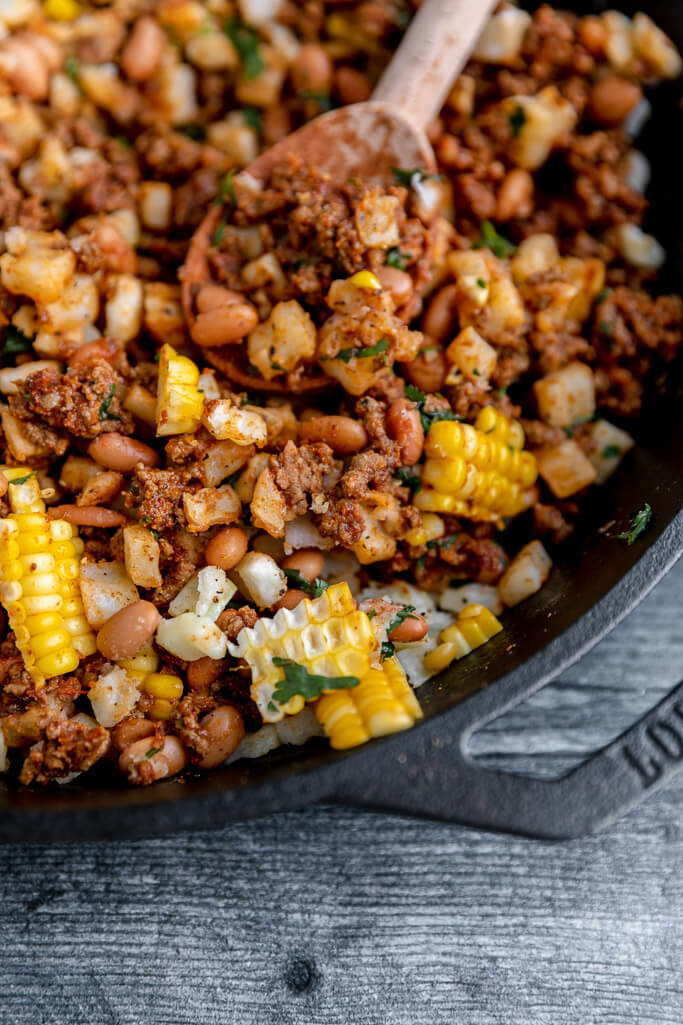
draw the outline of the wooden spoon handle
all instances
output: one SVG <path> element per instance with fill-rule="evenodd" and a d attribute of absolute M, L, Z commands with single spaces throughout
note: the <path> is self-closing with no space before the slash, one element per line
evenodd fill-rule
<path fill-rule="evenodd" d="M 418 125 L 423 128 L 436 116 L 453 82 L 464 66 L 497 0 L 424 0 L 408 29 L 399 47 L 376 87 L 371 99 L 385 102 L 398 107 Z"/>

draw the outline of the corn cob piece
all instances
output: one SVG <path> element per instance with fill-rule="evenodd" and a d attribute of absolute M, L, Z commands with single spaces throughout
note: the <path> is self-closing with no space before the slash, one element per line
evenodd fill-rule
<path fill-rule="evenodd" d="M 305 667 L 308 672 L 328 677 L 355 676 L 362 680 L 370 670 L 370 653 L 378 647 L 367 614 L 357 610 L 347 583 L 331 585 L 317 600 L 304 599 L 292 610 L 280 609 L 273 618 L 264 617 L 258 620 L 253 628 L 242 629 L 235 642 L 227 645 L 231 654 L 246 661 L 252 672 L 251 694 L 265 722 L 279 722 L 285 714 L 295 714 L 303 708 L 305 699 L 297 694 L 281 706 L 273 700 L 273 693 L 283 676 L 282 668 L 273 662 L 274 657 L 288 659 Z"/>
<path fill-rule="evenodd" d="M 440 644 L 425 656 L 424 661 L 425 668 L 434 673 L 440 672 L 455 660 L 462 658 L 497 634 L 503 629 L 502 625 L 490 610 L 479 604 L 469 604 L 461 611 L 456 621 L 439 634 Z"/>
<path fill-rule="evenodd" d="M 78 583 L 80 557 L 84 549 L 75 527 L 63 520 L 48 520 L 37 477 L 27 468 L 1 467 L 9 483 L 10 516 L 0 520 L 0 600 L 5 608 L 27 670 L 39 689 L 47 678 L 71 672 L 78 666 L 80 659 L 96 652 L 95 636 L 86 621 Z"/>
<path fill-rule="evenodd" d="M 420 706 L 397 658 L 385 659 L 381 670 L 371 669 L 363 678 L 358 687 L 324 694 L 314 705 L 315 716 L 327 735 L 333 748 L 341 750 L 361 745 L 371 739 L 410 728 L 423 715 Z"/>
<path fill-rule="evenodd" d="M 524 435 L 520 423 L 510 420 L 492 407 L 486 407 L 480 411 L 474 426 L 447 420 L 432 423 L 425 445 L 426 461 L 422 476 L 422 487 L 415 497 L 415 506 L 426 511 L 451 514 L 475 520 L 493 522 L 501 525 L 503 517 L 513 517 L 526 508 L 526 492 L 537 478 L 536 457 L 523 449 Z"/>
<path fill-rule="evenodd" d="M 127 675 L 135 680 L 140 690 L 154 698 L 150 713 L 151 718 L 160 720 L 169 718 L 183 693 L 183 680 L 177 676 L 158 672 L 159 659 L 150 642 L 132 658 L 119 661 L 118 666 L 126 671 Z"/>
<path fill-rule="evenodd" d="M 188 358 L 177 353 L 170 344 L 164 344 L 161 350 L 159 366 L 156 415 L 156 431 L 157 437 L 194 432 L 199 427 L 202 415 L 204 395 L 197 387 L 200 375 L 198 367 Z"/>

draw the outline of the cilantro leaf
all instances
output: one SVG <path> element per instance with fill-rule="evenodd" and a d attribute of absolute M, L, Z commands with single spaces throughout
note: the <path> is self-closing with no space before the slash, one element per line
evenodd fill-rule
<path fill-rule="evenodd" d="M 32 341 L 17 328 L 11 324 L 7 324 L 3 330 L 2 357 L 11 356 L 31 352 L 32 348 Z"/>
<path fill-rule="evenodd" d="M 256 107 L 246 107 L 241 110 L 242 116 L 246 124 L 253 130 L 256 135 L 260 137 L 262 132 L 262 114 Z"/>
<path fill-rule="evenodd" d="M 387 630 L 388 635 L 401 624 L 406 618 L 420 618 L 414 614 L 415 612 L 415 606 L 411 605 L 404 605 L 396 614 L 394 618 L 390 621 Z"/>
<path fill-rule="evenodd" d="M 368 358 L 385 353 L 389 346 L 389 340 L 385 338 L 381 338 L 374 346 L 364 347 L 355 347 L 343 349 L 333 358 L 338 359 L 347 364 L 353 358 Z"/>
<path fill-rule="evenodd" d="M 293 569 L 286 568 L 284 572 L 291 587 L 298 589 L 302 591 L 311 597 L 316 598 L 320 597 L 329 586 L 326 581 L 320 578 L 316 578 L 312 581 L 307 580 L 297 569 Z"/>
<path fill-rule="evenodd" d="M 333 102 L 331 96 L 327 93 L 306 89 L 302 89 L 297 92 L 297 98 L 303 101 L 316 102 L 319 112 L 327 112 L 331 110 L 333 106 Z"/>
<path fill-rule="evenodd" d="M 392 642 L 387 640 L 382 643 L 380 651 L 380 656 L 382 661 L 392 657 L 395 655 L 395 647 Z"/>
<path fill-rule="evenodd" d="M 526 112 L 521 105 L 517 105 L 508 118 L 512 131 L 513 135 L 515 138 L 519 136 L 527 120 Z"/>
<path fill-rule="evenodd" d="M 649 503 L 645 503 L 642 509 L 635 514 L 627 531 L 613 536 L 616 540 L 624 541 L 630 547 L 649 527 L 653 518 L 653 512 Z"/>
<path fill-rule="evenodd" d="M 108 395 L 101 404 L 99 408 L 98 417 L 101 420 L 119 420 L 118 416 L 110 413 L 110 406 L 115 394 L 116 388 L 115 384 L 111 384 Z"/>
<path fill-rule="evenodd" d="M 499 234 L 490 220 L 484 220 L 481 225 L 481 230 L 482 234 L 480 239 L 473 243 L 473 248 L 489 248 L 494 254 L 500 258 L 504 258 L 514 253 L 517 249 L 510 241 Z"/>
<path fill-rule="evenodd" d="M 409 384 L 404 387 L 404 393 L 405 397 L 419 404 L 424 402 L 426 398 L 426 394 L 414 385 Z"/>
<path fill-rule="evenodd" d="M 195 141 L 201 142 L 206 139 L 206 130 L 204 126 L 199 124 L 190 122 L 185 124 L 177 125 L 175 130 Z"/>
<path fill-rule="evenodd" d="M 417 404 L 420 414 L 423 428 L 426 434 L 433 423 L 440 420 L 460 421 L 463 419 L 449 409 L 429 411 L 425 411 L 424 406 L 427 396 L 419 389 L 415 386 L 409 384 L 404 387 L 404 396 Z"/>
<path fill-rule="evenodd" d="M 211 237 L 211 244 L 214 246 L 218 246 L 222 238 L 227 222 L 226 216 L 223 216 L 220 221 L 216 229 Z"/>
<path fill-rule="evenodd" d="M 35 476 L 35 472 L 31 472 L 21 477 L 15 478 L 8 482 L 12 485 L 22 485 L 26 483 L 29 479 Z"/>
<path fill-rule="evenodd" d="M 358 686 L 360 682 L 359 678 L 355 676 L 339 677 L 328 677 L 309 673 L 305 667 L 289 659 L 275 656 L 273 660 L 273 665 L 284 668 L 284 678 L 279 681 L 272 695 L 273 701 L 281 705 L 286 704 L 293 696 L 300 695 L 307 700 L 314 700 L 321 696 L 324 691 L 331 690 L 349 689 Z"/>
<path fill-rule="evenodd" d="M 73 56 L 67 58 L 64 65 L 64 71 L 69 78 L 80 88 L 80 68 L 78 60 Z"/>
<path fill-rule="evenodd" d="M 245 77 L 251 79 L 258 77 L 266 66 L 261 50 L 258 33 L 251 27 L 239 19 L 233 17 L 226 22 L 223 27 L 225 34 L 229 37 L 241 60 Z"/>
<path fill-rule="evenodd" d="M 603 458 L 608 459 L 614 458 L 620 456 L 622 451 L 619 446 L 612 444 L 604 447 L 601 454 Z"/>
<path fill-rule="evenodd" d="M 407 187 L 412 187 L 415 183 L 423 180 L 426 174 L 420 169 L 416 169 L 410 170 L 397 167 L 392 167 L 392 173 L 398 183 Z"/>
<path fill-rule="evenodd" d="M 458 538 L 458 533 L 453 533 L 455 534 L 444 536 L 444 537 L 427 542 L 426 547 L 429 549 L 438 549 L 450 547 Z"/>
<path fill-rule="evenodd" d="M 387 250 L 385 262 L 386 266 L 392 267 L 400 270 L 404 270 L 407 262 L 410 258 L 409 254 L 402 254 L 398 246 L 393 246 Z"/>
<path fill-rule="evenodd" d="M 403 485 L 411 489 L 412 493 L 420 489 L 421 485 L 420 477 L 412 473 L 410 469 L 406 468 L 399 468 L 394 473 L 394 479 L 398 480 Z"/>
<path fill-rule="evenodd" d="M 228 203 L 234 206 L 237 206 L 237 199 L 234 187 L 234 179 L 237 172 L 237 168 L 231 168 L 224 176 L 221 182 L 218 196 L 214 202 L 214 205 L 222 205 Z"/>
<path fill-rule="evenodd" d="M 150 758 L 157 753 L 159 753 L 162 749 L 163 748 L 158 748 L 152 747 L 146 752 L 145 757 L 146 759 Z"/>

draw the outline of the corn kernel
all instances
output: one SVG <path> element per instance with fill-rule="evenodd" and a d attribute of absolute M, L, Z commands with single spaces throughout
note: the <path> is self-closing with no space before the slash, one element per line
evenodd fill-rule
<path fill-rule="evenodd" d="M 197 386 L 199 378 L 199 369 L 189 358 L 179 355 L 168 343 L 162 346 L 159 367 L 156 414 L 157 436 L 190 433 L 198 428 L 201 420 L 204 396 Z"/>
<path fill-rule="evenodd" d="M 480 604 L 472 603 L 464 608 L 454 622 L 439 634 L 439 646 L 424 656 L 424 667 L 432 673 L 440 672 L 457 659 L 464 657 L 477 647 L 481 646 L 503 629 L 502 625 L 491 611 Z"/>
<path fill-rule="evenodd" d="M 71 21 L 78 17 L 81 9 L 79 3 L 74 0 L 44 0 L 43 7 L 43 13 L 46 18 L 59 21 Z"/>
<path fill-rule="evenodd" d="M 152 719 L 159 720 L 164 720 L 169 719 L 175 707 L 175 703 L 166 699 L 160 698 L 156 698 L 149 713 Z"/>
<path fill-rule="evenodd" d="M 378 278 L 370 271 L 365 270 L 356 273 L 348 279 L 350 283 L 363 290 L 368 291 L 378 292 L 382 290 L 381 284 Z"/>
<path fill-rule="evenodd" d="M 418 527 L 413 528 L 404 535 L 403 540 L 413 547 L 422 546 L 445 535 L 445 527 L 442 519 L 437 514 L 426 512 L 422 516 L 422 525 Z"/>
<path fill-rule="evenodd" d="M 165 699 L 169 701 L 177 700 L 182 696 L 183 690 L 183 681 L 179 677 L 167 674 L 161 674 L 152 672 L 147 675 L 144 681 L 143 688 L 146 693 L 156 698 Z"/>

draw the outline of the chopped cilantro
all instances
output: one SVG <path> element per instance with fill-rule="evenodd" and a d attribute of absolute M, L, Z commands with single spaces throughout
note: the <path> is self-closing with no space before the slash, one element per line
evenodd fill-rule
<path fill-rule="evenodd" d="M 9 324 L 4 327 L 2 335 L 3 339 L 2 350 L 2 357 L 11 356 L 31 352 L 32 348 L 32 341 L 21 331 L 12 324 Z"/>
<path fill-rule="evenodd" d="M 133 148 L 131 143 L 124 135 L 115 136 L 115 141 L 121 146 L 125 149 L 130 150 Z"/>
<path fill-rule="evenodd" d="M 424 402 L 426 398 L 426 394 L 414 385 L 409 384 L 404 387 L 404 393 L 405 397 L 419 404 Z"/>
<path fill-rule="evenodd" d="M 377 613 L 375 609 L 370 609 L 370 610 L 366 612 L 367 617 L 369 620 L 373 619 L 376 615 Z"/>
<path fill-rule="evenodd" d="M 152 747 L 146 752 L 145 757 L 146 758 L 150 758 L 157 753 L 159 753 L 162 749 L 163 748 L 158 748 Z"/>
<path fill-rule="evenodd" d="M 600 321 L 597 326 L 599 333 L 608 337 L 612 337 L 614 334 L 614 324 L 610 322 L 604 321 Z"/>
<path fill-rule="evenodd" d="M 316 577 L 312 582 L 307 579 L 296 569 L 284 569 L 284 571 L 290 586 L 302 591 L 311 597 L 315 598 L 319 598 L 329 586 L 326 581 Z"/>
<path fill-rule="evenodd" d="M 153 529 L 150 529 L 150 532 L 157 541 L 160 539 L 160 534 L 157 530 Z"/>
<path fill-rule="evenodd" d="M 237 480 L 240 476 L 242 472 L 242 467 L 234 472 L 226 478 L 225 483 L 233 488 Z"/>
<path fill-rule="evenodd" d="M 420 477 L 412 473 L 410 469 L 406 468 L 398 468 L 394 474 L 394 479 L 397 479 L 401 484 L 410 488 L 412 492 L 419 490 L 421 486 Z"/>
<path fill-rule="evenodd" d="M 416 169 L 410 170 L 397 167 L 392 167 L 392 173 L 398 183 L 407 187 L 412 187 L 416 182 L 420 182 L 425 176 L 424 172 L 420 169 Z"/>
<path fill-rule="evenodd" d="M 603 458 L 608 459 L 614 458 L 620 456 L 622 451 L 619 446 L 612 444 L 604 447 L 601 454 Z"/>
<path fill-rule="evenodd" d="M 220 221 L 216 229 L 211 237 L 211 244 L 214 246 L 218 246 L 220 244 L 227 221 L 226 217 L 224 215 Z"/>
<path fill-rule="evenodd" d="M 496 393 L 499 398 L 501 398 L 505 395 L 507 394 L 507 386 L 505 386 L 497 389 Z"/>
<path fill-rule="evenodd" d="M 115 394 L 116 388 L 115 384 L 111 384 L 108 395 L 101 404 L 99 408 L 98 416 L 100 420 L 119 420 L 118 416 L 110 413 L 110 406 Z"/>
<path fill-rule="evenodd" d="M 383 661 L 394 656 L 395 654 L 395 647 L 392 642 L 387 640 L 382 643 L 380 653 L 381 660 Z"/>
<path fill-rule="evenodd" d="M 279 681 L 272 695 L 274 701 L 281 705 L 286 704 L 293 696 L 300 695 L 307 700 L 314 700 L 321 696 L 324 691 L 354 688 L 361 682 L 357 676 L 328 677 L 309 673 L 305 667 L 289 659 L 274 656 L 273 665 L 284 668 L 284 679 Z"/>
<path fill-rule="evenodd" d="M 574 434 L 574 429 L 572 424 L 568 426 L 563 426 L 563 430 L 565 434 L 568 438 L 573 438 Z"/>
<path fill-rule="evenodd" d="M 246 124 L 253 130 L 256 135 L 260 137 L 262 132 L 262 116 L 261 111 L 254 107 L 246 107 L 241 110 L 242 116 Z"/>
<path fill-rule="evenodd" d="M 430 549 L 449 548 L 458 538 L 458 532 L 432 541 L 427 542 L 426 548 Z"/>
<path fill-rule="evenodd" d="M 300 100 L 308 102 L 315 102 L 320 112 L 326 112 L 332 109 L 333 104 L 332 99 L 329 93 L 317 92 L 313 90 L 303 89 L 297 92 L 297 96 Z"/>
<path fill-rule="evenodd" d="M 476 283 L 479 288 L 484 289 L 487 287 L 486 281 L 482 278 L 477 278 Z"/>
<path fill-rule="evenodd" d="M 237 199 L 234 188 L 234 180 L 237 170 L 233 168 L 226 173 L 221 181 L 218 198 L 214 201 L 214 205 L 222 205 L 228 203 L 236 207 Z"/>
<path fill-rule="evenodd" d="M 609 296 L 613 290 L 610 288 L 605 288 L 595 297 L 595 304 L 598 305 L 602 304 Z"/>
<path fill-rule="evenodd" d="M 473 243 L 473 248 L 489 248 L 494 254 L 500 258 L 504 258 L 510 255 L 516 251 L 516 247 L 507 239 L 499 234 L 490 220 L 484 220 L 481 225 L 481 238 Z"/>
<path fill-rule="evenodd" d="M 80 88 L 80 69 L 78 60 L 72 56 L 65 61 L 64 70 L 67 76 Z"/>
<path fill-rule="evenodd" d="M 509 121 L 512 131 L 514 137 L 518 137 L 527 121 L 526 113 L 524 109 L 521 105 L 517 105 L 509 116 Z"/>
<path fill-rule="evenodd" d="M 400 270 L 404 270 L 407 262 L 410 258 L 408 254 L 401 253 L 398 246 L 393 246 L 387 250 L 385 264 L 390 267 L 393 267 Z"/>
<path fill-rule="evenodd" d="M 381 338 L 374 346 L 364 347 L 356 347 L 343 349 L 333 358 L 338 359 L 347 364 L 353 358 L 368 358 L 385 353 L 389 346 L 389 340 L 385 338 Z"/>
<path fill-rule="evenodd" d="M 458 416 L 450 409 L 430 411 L 425 411 L 424 406 L 427 395 L 415 386 L 409 384 L 404 387 L 405 397 L 415 402 L 419 409 L 423 430 L 427 433 L 434 422 L 441 420 L 460 421 L 462 418 Z"/>
<path fill-rule="evenodd" d="M 206 137 L 206 130 L 204 126 L 196 123 L 187 123 L 176 126 L 176 130 L 191 139 L 200 142 L 204 141 Z"/>
<path fill-rule="evenodd" d="M 481 376 L 481 373 L 478 368 L 473 368 L 472 373 L 475 376 Z"/>
<path fill-rule="evenodd" d="M 15 478 L 8 483 L 15 485 L 22 485 L 26 483 L 30 479 L 35 476 L 35 472 L 31 472 L 21 477 Z"/>
<path fill-rule="evenodd" d="M 263 71 L 266 66 L 261 50 L 258 33 L 248 25 L 239 19 L 233 17 L 225 23 L 223 28 L 225 33 L 231 40 L 241 60 L 245 77 L 251 79 L 258 77 Z"/>
<path fill-rule="evenodd" d="M 633 544 L 648 528 L 653 518 L 653 512 L 649 503 L 645 503 L 642 509 L 635 514 L 627 531 L 613 536 L 616 539 L 624 542 L 629 546 Z"/>
<path fill-rule="evenodd" d="M 420 618 L 414 614 L 415 612 L 415 606 L 411 605 L 404 605 L 390 622 L 387 629 L 387 633 L 389 634 L 399 626 L 406 618 Z"/>

